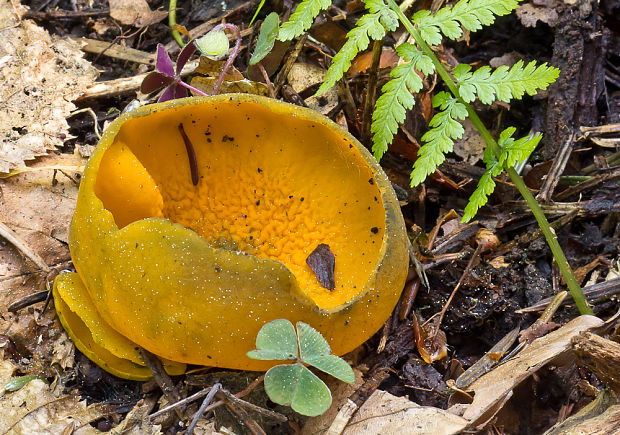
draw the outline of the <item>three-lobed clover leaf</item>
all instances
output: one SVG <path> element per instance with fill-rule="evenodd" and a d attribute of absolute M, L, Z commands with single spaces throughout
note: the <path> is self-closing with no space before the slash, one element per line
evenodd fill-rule
<path fill-rule="evenodd" d="M 355 376 L 353 370 L 344 360 L 332 354 L 330 346 L 319 332 L 306 323 L 298 322 L 295 328 L 291 322 L 285 319 L 278 319 L 264 325 L 257 335 L 256 344 L 257 349 L 246 353 L 251 358 L 265 360 L 297 360 L 297 363 L 275 366 L 266 373 L 264 382 L 265 390 L 272 401 L 282 405 L 289 406 L 298 413 L 309 416 L 319 415 L 326 411 L 331 404 L 331 393 L 325 384 L 303 364 L 308 364 L 345 382 L 355 383 Z"/>

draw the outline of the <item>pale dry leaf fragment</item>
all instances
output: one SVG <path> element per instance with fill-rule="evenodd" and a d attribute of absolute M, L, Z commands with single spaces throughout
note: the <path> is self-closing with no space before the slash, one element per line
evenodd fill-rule
<path fill-rule="evenodd" d="M 134 407 L 120 424 L 107 433 L 111 435 L 121 434 L 126 435 L 158 435 L 162 434 L 160 425 L 152 423 L 149 417 L 149 414 L 153 408 L 154 402 L 153 400 L 143 399 L 138 401 Z"/>
<path fill-rule="evenodd" d="M 516 15 L 525 27 L 536 27 L 537 22 L 539 21 L 553 27 L 558 20 L 557 5 L 555 0 L 549 0 L 545 7 L 536 6 L 530 3 L 524 4 L 519 6 L 516 11 Z"/>
<path fill-rule="evenodd" d="M 394 396 L 384 391 L 376 390 L 367 401 L 363 404 L 343 431 L 343 435 L 373 434 L 390 435 L 404 434 L 415 435 L 441 435 L 458 434 L 465 428 L 468 422 L 464 419 L 447 411 L 437 408 L 419 405 L 405 398 Z"/>
<path fill-rule="evenodd" d="M 545 336 L 535 340 L 527 347 L 512 358 L 477 380 L 468 387 L 467 391 L 475 392 L 474 400 L 464 413 L 463 417 L 469 420 L 471 427 L 478 427 L 486 422 L 512 394 L 512 390 L 521 382 L 526 379 L 546 364 L 570 350 L 571 346 L 571 339 L 583 332 L 601 326 L 604 322 L 595 316 L 583 315 L 573 320 L 557 330 L 552 332 Z"/>
<path fill-rule="evenodd" d="M 89 86 L 93 83 L 97 75 L 96 69 L 84 59 L 78 43 L 67 38 L 52 37 L 43 29 L 30 20 L 20 20 L 25 10 L 13 6 L 9 0 L 0 0 L 0 59 L 3 59 L 3 65 L 0 69 L 0 173 L 23 166 L 24 162 L 46 154 L 63 143 L 63 138 L 68 137 L 68 125 L 65 118 L 75 107 L 72 102 Z"/>
<path fill-rule="evenodd" d="M 72 433 L 77 435 L 94 434 L 102 433 L 89 424 L 112 412 L 109 406 L 101 404 L 86 405 L 86 401 L 80 401 L 78 396 L 73 394 L 56 397 L 51 394 L 49 385 L 39 379 L 35 379 L 27 384 L 22 388 L 14 392 L 4 394 L 0 399 L 0 433 L 21 434 L 48 434 L 62 433 L 68 427 L 74 427 Z"/>
<path fill-rule="evenodd" d="M 306 91 L 313 89 L 324 82 L 326 75 L 326 70 L 310 64 L 299 62 L 293 65 L 288 75 L 287 79 L 292 88 L 299 94 L 302 94 Z M 334 87 L 319 97 L 309 96 L 304 100 L 307 106 L 323 114 L 327 114 L 337 106 L 339 101 L 338 96 L 337 89 Z"/>
<path fill-rule="evenodd" d="M 478 161 L 482 160 L 486 144 L 469 118 L 462 122 L 464 129 L 464 133 L 462 138 L 455 141 L 453 151 L 466 162 L 472 165 L 476 164 Z"/>
<path fill-rule="evenodd" d="M 159 22 L 168 16 L 168 12 L 159 10 L 155 11 L 151 10 L 146 0 L 109 0 L 110 10 L 110 16 L 114 19 L 125 25 L 132 25 L 136 27 L 142 27 L 151 25 Z"/>

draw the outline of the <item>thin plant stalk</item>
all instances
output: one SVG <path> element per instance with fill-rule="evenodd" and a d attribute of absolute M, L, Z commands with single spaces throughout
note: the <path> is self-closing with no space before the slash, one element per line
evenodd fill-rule
<path fill-rule="evenodd" d="M 531 210 L 542 232 L 545 237 L 557 264 L 570 292 L 572 297 L 576 304 L 580 314 L 594 314 L 589 306 L 578 282 L 559 244 L 556 236 L 549 224 L 541 208 L 521 177 L 514 168 L 506 168 L 507 173 Z M 452 93 L 466 108 L 470 119 L 482 137 L 495 155 L 499 158 L 501 150 L 497 143 L 471 106 L 461 99 L 455 82 L 428 45 L 422 38 L 412 23 L 400 9 L 394 0 L 387 0 L 388 5 L 397 15 L 408 32 L 414 39 L 424 53 L 431 58 L 437 72 Z"/>
<path fill-rule="evenodd" d="M 212 92 L 212 95 L 217 95 L 223 82 L 227 72 L 231 66 L 234 61 L 240 50 L 242 39 L 241 34 L 239 29 L 236 25 L 228 23 L 223 23 L 214 27 L 211 31 L 217 31 L 225 28 L 230 30 L 234 32 L 236 38 L 236 42 L 234 47 L 227 60 L 217 80 Z"/>
<path fill-rule="evenodd" d="M 174 28 L 177 24 L 176 19 L 176 14 L 177 0 L 170 0 L 169 6 L 168 19 L 169 24 L 172 30 L 172 35 L 177 43 L 181 48 L 185 45 L 183 42 L 182 37 L 179 31 Z"/>

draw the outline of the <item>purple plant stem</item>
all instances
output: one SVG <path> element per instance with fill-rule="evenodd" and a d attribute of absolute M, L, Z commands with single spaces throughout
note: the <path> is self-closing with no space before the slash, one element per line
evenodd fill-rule
<path fill-rule="evenodd" d="M 212 31 L 222 30 L 220 29 L 226 28 L 234 32 L 236 37 L 236 42 L 234 47 L 217 80 L 212 92 L 212 95 L 217 95 L 222 84 L 225 76 L 228 70 L 234 61 L 239 52 L 242 40 L 241 34 L 239 29 L 236 25 L 228 23 L 223 23 L 214 27 Z"/>
<path fill-rule="evenodd" d="M 200 90 L 188 84 L 181 80 L 180 81 L 179 79 L 178 84 L 197 94 L 201 96 L 208 96 L 207 94 Z"/>

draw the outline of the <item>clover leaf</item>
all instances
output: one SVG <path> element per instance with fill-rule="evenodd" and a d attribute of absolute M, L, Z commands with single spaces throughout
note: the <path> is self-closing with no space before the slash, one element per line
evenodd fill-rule
<path fill-rule="evenodd" d="M 278 319 L 264 325 L 257 335 L 256 344 L 257 349 L 246 353 L 249 358 L 265 360 L 298 360 L 294 363 L 274 366 L 266 373 L 264 381 L 265 391 L 273 402 L 290 407 L 298 413 L 309 416 L 319 415 L 326 411 L 331 405 L 331 394 L 324 382 L 308 369 L 305 364 L 312 366 L 341 380 L 348 383 L 355 383 L 355 376 L 353 370 L 344 360 L 335 355 L 331 354 L 330 346 L 320 333 L 309 325 L 302 322 L 297 322 L 296 330 L 291 322 L 285 319 Z"/>

